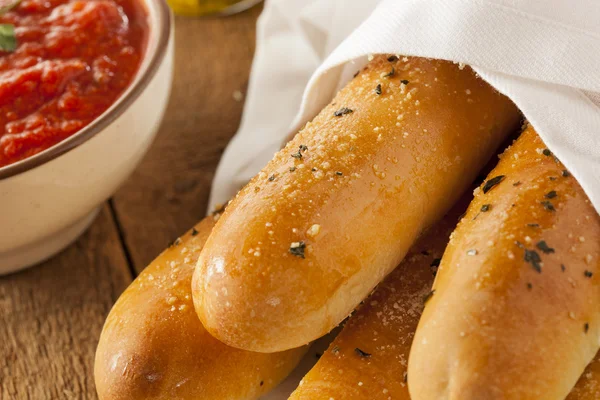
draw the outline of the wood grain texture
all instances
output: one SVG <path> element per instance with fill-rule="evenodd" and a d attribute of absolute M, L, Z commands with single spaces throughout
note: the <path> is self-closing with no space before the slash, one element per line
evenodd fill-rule
<path fill-rule="evenodd" d="M 226 145 L 238 128 L 244 101 L 236 101 L 232 95 L 237 89 L 245 94 L 255 43 L 255 25 L 261 7 L 255 8 L 235 16 L 224 18 L 204 19 L 176 18 L 175 80 L 169 105 L 157 138 L 150 151 L 132 177 L 114 197 L 115 207 L 135 269 L 139 272 L 170 242 L 188 229 L 205 215 L 210 187 L 217 164 Z"/>
<path fill-rule="evenodd" d="M 105 205 L 92 226 L 77 242 L 52 259 L 36 267 L 0 279 L 0 399 L 96 399 L 93 377 L 93 364 L 95 348 L 105 318 L 112 305 L 130 281 L 131 277 L 109 208 Z"/>
<path fill-rule="evenodd" d="M 140 167 L 113 199 L 114 215 L 107 203 L 86 234 L 73 245 L 47 262 L 23 272 L 0 278 L 0 399 L 97 399 L 93 378 L 93 360 L 97 342 L 105 318 L 113 304 L 132 279 L 126 254 L 139 272 L 164 249 L 166 244 L 185 231 L 204 216 L 213 174 L 222 152 L 239 124 L 243 103 L 233 99 L 233 92 L 239 90 L 245 93 L 254 49 L 256 19 L 261 11 L 260 6 L 236 16 L 220 19 L 176 18 L 176 53 L 175 76 L 170 103 L 156 141 Z M 126 239 L 128 254 L 124 253 L 120 235 Z"/>

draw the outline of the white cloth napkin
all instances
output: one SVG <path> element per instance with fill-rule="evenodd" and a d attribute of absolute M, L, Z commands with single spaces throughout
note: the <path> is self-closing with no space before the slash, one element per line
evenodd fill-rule
<path fill-rule="evenodd" d="M 258 24 L 256 52 L 240 129 L 225 151 L 214 180 L 210 201 L 211 208 L 228 200 L 271 159 L 288 135 L 319 112 L 359 67 L 363 66 L 369 54 L 387 53 L 445 59 L 470 65 L 484 79 L 501 92 L 511 98 L 537 130 L 549 148 L 576 177 L 596 208 L 600 213 L 600 0 L 271 0 L 267 0 Z M 286 388 L 267 397 L 271 400 L 286 399 Z M 291 388 L 301 375 L 298 371 L 284 387 Z M 308 358 L 316 359 L 312 350 Z"/>
<path fill-rule="evenodd" d="M 256 52 L 240 129 L 225 151 L 215 177 L 209 204 L 210 210 L 229 199 L 270 160 L 289 134 L 314 116 L 365 61 L 368 54 L 388 53 L 446 59 L 471 65 L 481 77 L 513 100 L 537 130 L 547 145 L 577 178 L 596 208 L 600 212 L 600 0 L 381 0 L 267 0 L 258 24 Z"/>

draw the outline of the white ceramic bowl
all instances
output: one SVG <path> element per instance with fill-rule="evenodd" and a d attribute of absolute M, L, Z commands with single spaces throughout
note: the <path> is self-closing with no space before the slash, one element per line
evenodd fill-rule
<path fill-rule="evenodd" d="M 13 164 L 0 168 L 0 275 L 28 267 L 46 259 L 58 252 L 76 239 L 92 222 L 101 204 L 110 197 L 132 172 L 148 149 L 155 135 L 165 110 L 171 86 L 173 61 L 173 28 L 172 15 L 164 0 L 143 0 L 148 12 L 150 30 L 146 52 L 138 72 L 131 85 L 111 107 L 89 125 L 69 138 L 34 156 Z"/>

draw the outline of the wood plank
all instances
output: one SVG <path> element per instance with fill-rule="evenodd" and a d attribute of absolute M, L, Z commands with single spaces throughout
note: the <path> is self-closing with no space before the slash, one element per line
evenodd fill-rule
<path fill-rule="evenodd" d="M 154 144 L 138 169 L 114 197 L 114 204 L 134 266 L 139 272 L 176 237 L 188 229 L 205 214 L 211 182 L 219 159 L 226 145 L 237 129 L 244 103 L 233 99 L 234 91 L 239 90 L 245 93 L 255 44 L 255 24 L 261 8 L 256 7 L 248 11 L 228 18 L 200 19 L 177 17 L 176 25 L 175 79 L 167 112 Z"/>
<path fill-rule="evenodd" d="M 131 274 L 126 262 L 110 209 L 105 204 L 90 229 L 77 242 L 49 261 L 25 271 L 0 278 L 0 399 L 96 399 L 93 377 L 93 361 L 96 346 L 105 317 L 115 301 L 131 280 Z"/>

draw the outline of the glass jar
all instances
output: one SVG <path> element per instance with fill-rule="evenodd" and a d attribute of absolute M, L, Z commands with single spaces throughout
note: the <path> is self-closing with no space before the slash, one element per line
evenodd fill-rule
<path fill-rule="evenodd" d="M 257 4 L 263 0 L 167 0 L 174 13 L 178 15 L 197 16 L 205 16 L 209 15 L 214 16 L 221 16 L 234 14 L 245 10 Z"/>

